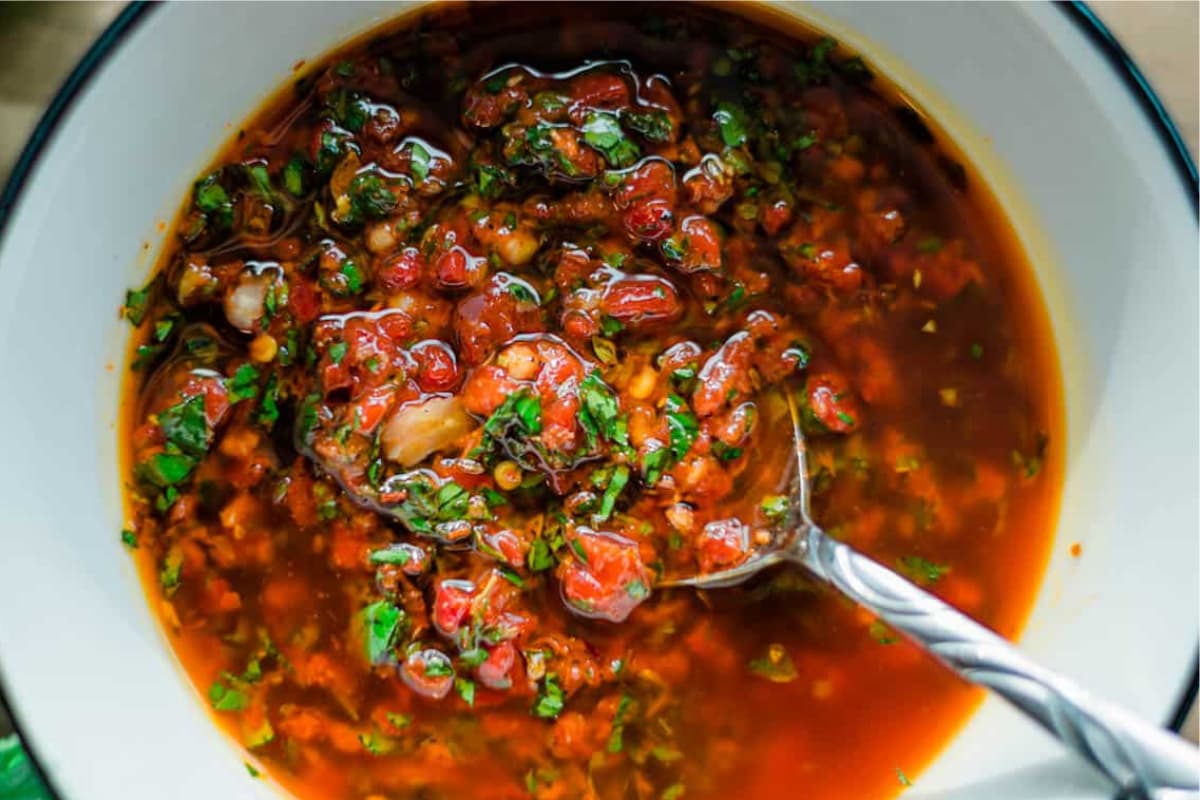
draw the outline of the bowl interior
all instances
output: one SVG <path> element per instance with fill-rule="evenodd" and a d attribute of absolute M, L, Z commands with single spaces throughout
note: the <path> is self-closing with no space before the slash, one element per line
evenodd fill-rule
<path fill-rule="evenodd" d="M 202 4 L 178 4 L 145 11 L 107 46 L 94 75 L 57 121 L 0 233 L 0 376 L 0 415 L 6 434 L 0 465 L 0 682 L 52 783 L 66 796 L 213 798 L 272 793 L 248 778 L 240 757 L 209 721 L 152 617 L 119 537 L 122 516 L 116 435 L 118 390 L 127 328 L 116 316 L 125 289 L 142 281 L 162 240 L 155 224 L 170 218 L 193 178 L 246 115 L 290 74 L 291 66 L 402 10 L 406 4 L 307 4 L 231 4 L 217 14 Z M 821 3 L 784 9 L 823 27 L 865 55 L 937 119 L 977 166 L 1014 222 L 1037 270 L 1062 358 L 1068 411 L 1067 475 L 1058 539 L 1022 645 L 1034 657 L 1152 719 L 1166 721 L 1189 677 L 1196 651 L 1198 398 L 1196 220 L 1184 185 L 1156 131 L 1103 56 L 1062 11 L 1049 5 Z M 1104 787 L 1009 709 L 990 699 L 907 796 L 932 798 L 1095 797 Z M 187 58 L 200 34 L 220 46 L 220 57 Z M 1068 557 L 1069 543 L 1082 543 L 1082 558 Z"/>

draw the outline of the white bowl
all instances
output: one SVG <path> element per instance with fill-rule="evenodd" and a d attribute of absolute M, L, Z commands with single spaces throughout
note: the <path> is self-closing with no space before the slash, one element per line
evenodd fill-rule
<path fill-rule="evenodd" d="M 23 735 L 58 794 L 71 798 L 210 800 L 275 794 L 246 775 L 241 755 L 219 735 L 160 634 L 118 535 L 122 520 L 116 434 L 118 386 L 128 328 L 116 317 L 124 289 L 142 281 L 163 238 L 155 223 L 170 219 L 191 181 L 237 124 L 304 58 L 310 59 L 399 9 L 398 5 L 181 4 L 127 10 L 86 57 L 36 133 L 0 206 L 0 421 L 0 681 Z M 1068 412 L 1067 475 L 1058 542 L 1021 644 L 1032 656 L 1152 719 L 1168 723 L 1195 687 L 1197 640 L 1198 330 L 1196 185 L 1128 74 L 1078 12 L 1045 4 L 829 4 L 784 9 L 824 26 L 896 80 L 968 152 L 1012 218 L 1036 266 L 1062 356 Z M 930 798 L 1075 798 L 1108 796 L 1107 788 L 1015 713 L 990 699 L 906 796 Z M 1067 557 L 1068 542 L 1083 542 L 1083 558 Z"/>

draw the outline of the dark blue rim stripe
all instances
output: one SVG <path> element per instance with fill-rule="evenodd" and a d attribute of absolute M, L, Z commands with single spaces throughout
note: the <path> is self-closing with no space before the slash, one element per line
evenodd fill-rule
<path fill-rule="evenodd" d="M 0 242 L 14 206 L 36 163 L 71 104 L 107 59 L 155 6 L 145 0 L 135 0 L 126 7 L 88 50 L 66 79 L 48 106 L 18 158 L 0 195 Z M 1145 76 L 1111 32 L 1082 0 L 1056 3 L 1088 40 L 1099 49 L 1153 122 L 1177 170 L 1194 211 L 1198 209 L 1198 189 L 1197 170 L 1179 130 Z M 12 693 L 6 691 L 0 675 L 0 703 L 7 708 L 15 730 L 21 738 L 31 763 L 56 799 L 65 796 L 54 787 L 49 773 L 37 758 L 29 738 L 21 733 L 23 727 L 16 707 L 7 699 Z M 1175 712 L 1167 724 L 1176 731 L 1181 728 L 1200 689 L 1200 644 Z"/>
<path fill-rule="evenodd" d="M 37 162 L 72 104 L 110 56 L 145 17 L 154 6 L 144 0 L 136 0 L 125 7 L 86 52 L 62 84 L 39 121 L 13 167 L 8 180 L 0 194 L 0 247 L 3 243 L 4 233 L 22 189 L 28 181 Z M 17 706 L 8 699 L 14 695 L 5 686 L 0 672 L 0 703 L 6 709 L 33 769 L 41 778 L 53 800 L 67 797 L 54 783 L 51 773 L 38 758 L 29 736 L 23 733 L 24 726 Z"/>
<path fill-rule="evenodd" d="M 1127 86 L 1140 106 L 1152 120 L 1165 148 L 1171 153 L 1172 159 L 1194 212 L 1200 216 L 1200 187 L 1197 176 L 1197 169 L 1180 131 L 1171 118 L 1161 99 L 1154 90 L 1146 77 L 1111 31 L 1082 0 L 1075 1 L 1058 5 L 1076 25 L 1077 29 L 1093 43 L 1106 58 L 1112 68 Z M 1174 711 L 1166 723 L 1172 730 L 1181 730 L 1200 691 L 1200 645 L 1198 645 L 1189 673 L 1184 679 Z"/>
<path fill-rule="evenodd" d="M 1141 107 L 1156 125 L 1157 131 L 1165 146 L 1173 155 L 1173 161 L 1187 189 L 1194 211 L 1198 204 L 1198 183 L 1197 168 L 1180 131 L 1172 119 L 1162 100 L 1154 90 L 1147 78 L 1112 32 L 1082 0 L 1074 0 L 1058 5 L 1076 25 L 1079 30 L 1100 50 L 1114 70 L 1130 90 Z"/>

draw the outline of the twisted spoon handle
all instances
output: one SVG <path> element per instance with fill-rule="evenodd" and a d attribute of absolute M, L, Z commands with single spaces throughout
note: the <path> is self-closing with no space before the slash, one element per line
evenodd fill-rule
<path fill-rule="evenodd" d="M 996 692 L 1040 724 L 1047 731 L 1095 765 L 1131 796 L 1158 800 L 1200 798 L 1200 757 L 1193 746 L 1171 733 L 1158 728 L 1109 703 L 1093 697 L 1069 681 L 1033 663 L 1004 639 L 894 572 L 824 533 L 818 526 L 809 523 L 803 524 L 791 555 L 805 567 L 924 648 L 965 679 Z"/>

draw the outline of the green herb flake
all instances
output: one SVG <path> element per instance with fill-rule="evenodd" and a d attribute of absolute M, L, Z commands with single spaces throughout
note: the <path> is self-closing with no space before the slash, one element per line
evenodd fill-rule
<path fill-rule="evenodd" d="M 154 328 L 154 341 L 159 342 L 164 342 L 170 335 L 176 322 L 175 318 L 169 317 L 155 321 Z"/>
<path fill-rule="evenodd" d="M 250 777 L 255 779 L 260 778 L 262 774 L 255 766 L 248 762 L 244 762 L 244 765 Z"/>
<path fill-rule="evenodd" d="M 604 364 L 609 365 L 613 365 L 617 363 L 617 353 L 616 346 L 611 340 L 597 336 L 593 336 L 591 340 L 593 351 L 599 361 Z"/>
<path fill-rule="evenodd" d="M 713 441 L 711 449 L 713 454 L 721 461 L 730 461 L 735 460 L 743 455 L 743 449 L 739 447 L 731 447 L 718 440 Z"/>
<path fill-rule="evenodd" d="M 678 395 L 670 394 L 667 400 L 666 406 L 671 453 L 676 461 L 682 460 L 686 455 L 699 434 L 699 423 L 697 418 L 687 407 L 683 400 Z"/>
<path fill-rule="evenodd" d="M 459 654 L 459 659 L 461 663 L 470 668 L 475 668 L 483 664 L 489 656 L 488 651 L 479 647 L 464 651 Z"/>
<path fill-rule="evenodd" d="M 539 538 L 534 540 L 526 557 L 526 564 L 531 571 L 538 572 L 544 571 L 552 568 L 555 564 L 555 559 L 550 547 L 545 540 Z"/>
<path fill-rule="evenodd" d="M 434 651 L 439 657 L 427 659 L 424 663 L 424 674 L 428 677 L 449 677 L 454 675 L 454 671 L 448 659 L 439 651 Z"/>
<path fill-rule="evenodd" d="M 882 645 L 892 645 L 899 641 L 892 629 L 880 620 L 875 620 L 868 626 L 868 633 L 875 642 Z"/>
<path fill-rule="evenodd" d="M 919 583 L 930 584 L 935 583 L 951 570 L 949 566 L 933 563 L 923 558 L 916 556 L 905 556 L 898 559 L 898 563 L 902 572 Z"/>
<path fill-rule="evenodd" d="M 162 589 L 169 595 L 173 593 L 181 583 L 182 553 L 176 546 L 168 550 L 159 573 L 159 582 Z"/>
<path fill-rule="evenodd" d="M 258 422 L 269 429 L 273 427 L 280 415 L 278 404 L 279 393 L 278 388 L 278 381 L 276 375 L 271 374 L 264 389 L 259 409 L 255 417 Z"/>
<path fill-rule="evenodd" d="M 678 800 L 684 796 L 685 792 L 685 784 L 678 782 L 667 787 L 660 796 L 660 800 Z"/>
<path fill-rule="evenodd" d="M 524 588 L 526 584 L 525 579 L 515 571 L 506 567 L 502 567 L 499 571 L 503 578 L 519 588 Z"/>
<path fill-rule="evenodd" d="M 510 181 L 509 173 L 501 167 L 488 164 L 481 164 L 476 166 L 476 183 L 479 194 L 486 198 L 493 199 L 499 196 Z"/>
<path fill-rule="evenodd" d="M 718 125 L 721 138 L 725 145 L 729 147 L 739 147 L 747 142 L 747 134 L 744 122 L 744 113 L 741 108 L 729 103 L 720 103 L 713 116 Z"/>
<path fill-rule="evenodd" d="M 244 733 L 243 738 L 243 744 L 250 749 L 256 749 L 264 746 L 275 740 L 275 732 L 268 719 L 264 718 L 261 725 Z"/>
<path fill-rule="evenodd" d="M 546 676 L 539 689 L 536 701 L 532 708 L 533 715 L 545 719 L 556 719 L 563 709 L 565 697 L 555 675 L 551 674 Z"/>
<path fill-rule="evenodd" d="M 763 499 L 760 504 L 760 509 L 768 520 L 775 523 L 780 523 L 784 521 L 787 515 L 789 508 L 789 498 L 785 495 L 771 495 Z"/>
<path fill-rule="evenodd" d="M 913 784 L 910 779 L 900 767 L 896 767 L 895 771 L 898 783 L 902 786 L 907 787 L 911 787 Z"/>
<path fill-rule="evenodd" d="M 208 697 L 212 706 L 216 711 L 227 712 L 235 712 L 244 710 L 248 704 L 248 700 L 245 694 L 236 688 L 226 686 L 219 681 L 215 681 L 209 688 Z"/>
<path fill-rule="evenodd" d="M 122 529 L 121 534 L 121 539 L 124 544 L 131 549 L 138 549 L 138 541 L 136 533 L 129 529 Z"/>
<path fill-rule="evenodd" d="M 347 193 L 350 203 L 350 213 L 343 219 L 336 220 L 342 223 L 358 223 L 364 220 L 384 218 L 395 209 L 398 201 L 386 182 L 374 171 L 357 174 L 351 182 Z"/>
<path fill-rule="evenodd" d="M 671 119 L 666 112 L 659 110 L 653 110 L 648 112 L 632 111 L 626 111 L 622 113 L 622 120 L 629 129 L 637 133 L 649 142 L 658 143 L 666 143 L 671 140 L 673 131 Z"/>
<path fill-rule="evenodd" d="M 257 369 L 248 362 L 238 367 L 233 376 L 226 381 L 230 401 L 234 403 L 257 396 L 259 374 Z"/>
<path fill-rule="evenodd" d="M 802 151 L 811 147 L 817 143 L 818 137 L 815 131 L 812 131 L 799 137 L 793 141 L 792 146 L 793 151 Z"/>
<path fill-rule="evenodd" d="M 425 182 L 430 174 L 433 158 L 429 150 L 419 142 L 413 141 L 410 148 L 410 170 L 414 178 L 419 182 Z"/>
<path fill-rule="evenodd" d="M 591 111 L 585 118 L 582 128 L 583 138 L 586 143 L 603 154 L 605 158 L 611 166 L 621 168 L 633 164 L 640 155 L 639 149 L 622 131 L 617 116 L 609 112 Z"/>
<path fill-rule="evenodd" d="M 293 156 L 285 166 L 282 173 L 284 186 L 289 193 L 296 197 L 304 196 L 305 185 L 305 161 L 299 156 Z"/>
<path fill-rule="evenodd" d="M 195 184 L 193 195 L 193 200 L 197 209 L 206 212 L 220 211 L 229 201 L 229 197 L 223 186 L 217 182 L 218 173 L 213 173 Z"/>
<path fill-rule="evenodd" d="M 202 458 L 207 452 L 211 437 L 206 417 L 204 394 L 198 394 L 166 409 L 158 415 L 158 421 L 168 444 L 184 454 L 193 458 Z M 169 480 L 163 485 L 171 485 L 178 482 L 190 472 L 193 465 L 189 464 L 178 480 Z"/>
<path fill-rule="evenodd" d="M 342 340 L 331 345 L 328 349 L 328 354 L 332 363 L 336 365 L 341 363 L 345 356 L 348 350 L 348 345 Z"/>
<path fill-rule="evenodd" d="M 647 486 L 651 487 L 657 484 L 668 464 L 671 452 L 669 448 L 663 447 L 658 447 L 645 452 L 642 461 L 642 471 L 643 481 Z"/>
<path fill-rule="evenodd" d="M 1033 479 L 1040 473 L 1044 462 L 1049 440 L 1045 433 L 1038 432 L 1032 454 L 1024 454 L 1019 450 L 1013 449 L 1011 456 L 1013 464 L 1026 479 Z"/>
<path fill-rule="evenodd" d="M 594 445 L 599 435 L 611 443 L 623 447 L 629 447 L 628 433 L 626 420 L 620 415 L 616 393 L 605 383 L 598 369 L 590 372 L 581 383 L 579 389 L 579 396 L 581 403 L 579 418 L 588 440 L 590 447 Z"/>
<path fill-rule="evenodd" d="M 769 646 L 766 654 L 762 657 L 751 660 L 748 665 L 749 670 L 754 674 L 776 683 L 788 683 L 795 680 L 799 676 L 793 662 L 786 650 L 781 644 L 774 643 Z"/>
<path fill-rule="evenodd" d="M 534 305 L 539 305 L 539 300 L 536 294 L 528 287 L 522 283 L 512 282 L 507 285 L 507 290 L 519 302 Z"/>
<path fill-rule="evenodd" d="M 369 562 L 376 565 L 385 564 L 400 566 L 406 565 L 411 559 L 411 555 L 407 548 L 400 545 L 393 545 L 385 548 L 373 551 L 369 555 Z"/>
<path fill-rule="evenodd" d="M 602 498 L 600 506 L 595 516 L 597 522 L 606 521 L 611 515 L 615 507 L 616 501 L 625 487 L 630 477 L 630 470 L 627 465 L 621 464 L 614 468 Z"/>
<path fill-rule="evenodd" d="M 411 715 L 397 712 L 386 712 L 385 717 L 389 724 L 398 729 L 404 728 L 410 725 L 413 719 Z"/>
<path fill-rule="evenodd" d="M 357 613 L 357 623 L 363 639 L 367 660 L 373 665 L 385 664 L 394 660 L 393 648 L 406 619 L 403 610 L 382 599 L 365 607 Z"/>
<path fill-rule="evenodd" d="M 585 564 L 588 564 L 588 557 L 586 551 L 579 539 L 573 539 L 569 542 L 569 546 L 579 560 Z"/>
<path fill-rule="evenodd" d="M 612 728 L 606 744 L 606 751 L 613 754 L 621 752 L 624 746 L 623 736 L 626 716 L 633 703 L 633 698 L 627 694 L 622 694 L 613 719 Z"/>
<path fill-rule="evenodd" d="M 186 480 L 198 462 L 191 456 L 164 452 L 155 454 L 137 466 L 137 473 L 139 478 L 159 488 L 170 489 Z"/>
<path fill-rule="evenodd" d="M 352 260 L 346 260 L 339 269 L 340 274 L 345 278 L 347 291 L 352 294 L 356 294 L 362 290 L 365 280 L 363 274 Z"/>
<path fill-rule="evenodd" d="M 683 754 L 676 748 L 664 745 L 657 745 L 650 750 L 650 756 L 660 763 L 667 764 L 675 763 L 683 758 Z"/>
<path fill-rule="evenodd" d="M 365 733 L 359 733 L 358 739 L 364 750 L 375 757 L 387 755 L 394 751 L 396 743 L 376 730 Z"/>
<path fill-rule="evenodd" d="M 455 680 L 455 687 L 459 695 L 467 705 L 473 707 L 475 702 L 476 686 L 474 682 L 468 679 L 459 678 Z"/>

